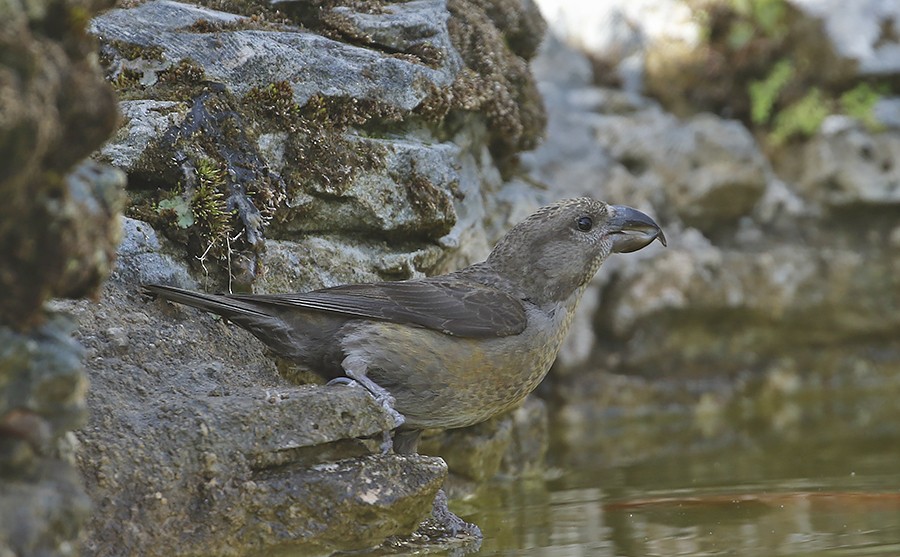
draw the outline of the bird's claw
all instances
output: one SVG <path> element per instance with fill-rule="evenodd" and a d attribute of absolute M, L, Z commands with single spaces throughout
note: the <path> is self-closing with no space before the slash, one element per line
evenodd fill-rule
<path fill-rule="evenodd" d="M 337 377 L 330 380 L 326 383 L 326 386 L 340 385 L 349 386 L 359 386 L 359 383 L 347 377 Z"/>
<path fill-rule="evenodd" d="M 390 431 L 404 424 L 406 420 L 404 416 L 394 408 L 396 401 L 389 391 L 376 383 L 366 375 L 366 366 L 361 360 L 349 357 L 342 363 L 347 377 L 338 377 L 329 381 L 327 385 L 339 384 L 351 386 L 361 386 L 367 390 L 374 399 L 389 415 L 393 422 L 393 426 L 383 431 L 383 440 L 380 447 L 383 455 L 393 451 L 393 443 Z"/>
<path fill-rule="evenodd" d="M 483 539 L 483 535 L 480 529 L 477 525 L 467 522 L 448 509 L 448 499 L 445 491 L 441 488 L 436 495 L 433 503 L 432 518 L 449 532 L 452 538 L 461 533 L 471 537 L 477 540 Z"/>

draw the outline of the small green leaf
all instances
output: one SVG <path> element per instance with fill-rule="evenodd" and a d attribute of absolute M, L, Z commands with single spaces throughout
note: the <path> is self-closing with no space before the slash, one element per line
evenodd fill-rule
<path fill-rule="evenodd" d="M 775 116 L 771 138 L 775 145 L 783 143 L 792 136 L 799 135 L 809 137 L 816 133 L 824 120 L 831 112 L 826 99 L 820 89 L 814 88 L 806 96 L 787 107 Z"/>
<path fill-rule="evenodd" d="M 755 29 L 749 22 L 743 21 L 738 21 L 731 25 L 727 38 L 728 47 L 732 50 L 739 50 L 749 43 L 753 38 L 755 34 Z"/>
<path fill-rule="evenodd" d="M 794 68 L 792 62 L 784 58 L 774 66 L 769 74 L 764 80 L 751 82 L 749 86 L 749 92 L 751 100 L 751 119 L 756 124 L 765 124 L 770 118 L 774 107 L 780 94 L 794 76 Z"/>
<path fill-rule="evenodd" d="M 189 203 L 179 196 L 162 200 L 158 203 L 158 213 L 162 214 L 163 212 L 168 211 L 174 212 L 176 219 L 176 225 L 182 229 L 186 229 L 194 224 L 194 216 Z"/>
<path fill-rule="evenodd" d="M 882 127 L 874 115 L 874 107 L 883 96 L 883 91 L 872 87 L 866 83 L 862 83 L 842 94 L 839 101 L 844 113 L 859 120 L 871 131 L 879 131 Z"/>

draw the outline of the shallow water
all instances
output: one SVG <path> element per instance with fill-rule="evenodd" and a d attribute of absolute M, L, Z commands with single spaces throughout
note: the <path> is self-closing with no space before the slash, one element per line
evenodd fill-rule
<path fill-rule="evenodd" d="M 596 439 L 585 439 L 578 449 L 555 447 L 549 456 L 557 478 L 494 483 L 474 498 L 454 507 L 468 520 L 480 525 L 486 537 L 477 555 L 603 556 L 700 555 L 763 556 L 843 556 L 900 555 L 900 402 L 895 389 L 869 385 L 863 389 L 842 387 L 797 392 L 758 412 L 724 412 L 700 419 L 695 407 L 629 417 L 609 417 L 596 424 Z"/>

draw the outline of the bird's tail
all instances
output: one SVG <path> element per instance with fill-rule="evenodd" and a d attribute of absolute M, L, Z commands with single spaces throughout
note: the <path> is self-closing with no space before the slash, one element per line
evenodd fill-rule
<path fill-rule="evenodd" d="M 311 314 L 300 320 L 286 320 L 282 311 L 265 300 L 253 300 L 251 296 L 239 297 L 201 293 L 169 286 L 155 285 L 145 285 L 141 288 L 147 294 L 214 313 L 247 330 L 280 355 L 305 365 L 314 362 L 320 365 L 313 371 L 328 379 L 338 376 L 341 372 L 340 366 L 333 366 L 333 370 L 322 362 L 335 360 L 339 363 L 343 357 L 336 343 L 332 342 L 335 328 L 335 323 L 325 323 Z M 310 319 L 314 322 L 310 325 L 303 324 Z"/>
<path fill-rule="evenodd" d="M 254 304 L 222 295 L 207 294 L 164 285 L 143 285 L 142 290 L 146 294 L 197 308 L 220 315 L 231 321 L 239 324 L 253 322 L 271 317 Z"/>

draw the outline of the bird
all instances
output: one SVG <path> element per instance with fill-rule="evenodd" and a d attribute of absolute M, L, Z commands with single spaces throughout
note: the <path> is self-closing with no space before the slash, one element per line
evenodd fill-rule
<path fill-rule="evenodd" d="M 393 435 L 385 431 L 383 449 L 401 454 L 415 453 L 422 429 L 450 429 L 474 425 L 516 407 L 546 376 L 572 323 L 575 308 L 592 278 L 610 254 L 638 251 L 657 239 L 666 246 L 665 234 L 651 217 L 633 208 L 583 197 L 558 201 L 537 210 L 502 237 L 484 261 L 444 275 L 398 281 L 343 285 L 302 293 L 270 294 L 207 294 L 159 284 L 143 285 L 145 294 L 212 312 L 249 331 L 278 355 L 332 383 L 357 384 L 365 388 L 394 418 Z"/>

